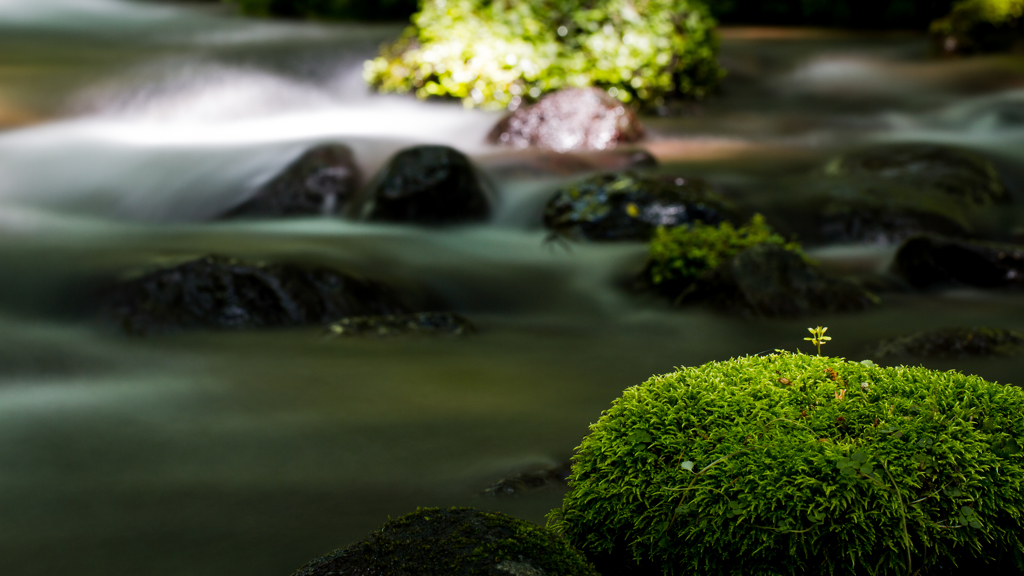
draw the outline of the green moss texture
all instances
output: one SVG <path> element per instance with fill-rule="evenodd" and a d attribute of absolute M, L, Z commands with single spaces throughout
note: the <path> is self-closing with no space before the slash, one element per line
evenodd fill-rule
<path fill-rule="evenodd" d="M 553 512 L 548 524 L 593 559 L 602 573 L 619 560 L 618 574 L 843 575 L 935 574 L 953 569 L 1019 566 L 1023 550 L 1024 474 L 1024 391 L 971 376 L 909 367 L 881 368 L 870 363 L 779 352 L 765 356 L 744 357 L 679 370 L 628 389 L 591 429 L 574 458 L 569 491 L 562 508 Z"/>
<path fill-rule="evenodd" d="M 381 56 L 366 63 L 364 76 L 370 84 L 382 92 L 414 92 L 419 98 L 448 97 L 461 99 L 465 105 L 496 109 L 518 106 L 562 87 L 599 86 L 623 101 L 658 106 L 668 97 L 702 98 L 715 88 L 722 74 L 716 60 L 717 42 L 714 32 L 715 22 L 704 4 L 694 0 L 540 0 L 529 2 L 514 0 L 425 0 L 420 11 L 413 16 L 413 23 L 398 41 L 384 49 Z"/>

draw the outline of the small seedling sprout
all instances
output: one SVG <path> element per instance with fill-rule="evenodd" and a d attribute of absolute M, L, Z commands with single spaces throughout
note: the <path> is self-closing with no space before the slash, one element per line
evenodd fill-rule
<path fill-rule="evenodd" d="M 828 328 L 819 326 L 815 328 L 807 328 L 812 335 L 812 337 L 804 338 L 804 340 L 809 341 L 817 347 L 817 355 L 821 357 L 820 349 L 821 345 L 831 340 L 831 337 L 825 336 L 824 335 Z"/>

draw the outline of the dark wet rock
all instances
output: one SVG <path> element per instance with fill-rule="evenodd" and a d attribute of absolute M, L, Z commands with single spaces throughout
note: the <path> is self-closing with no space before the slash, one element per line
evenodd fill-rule
<path fill-rule="evenodd" d="M 544 528 L 504 514 L 478 511 L 471 508 L 421 508 L 415 512 L 388 522 L 363 540 L 343 549 L 339 549 L 300 568 L 293 576 L 596 576 L 593 566 L 554 533 Z"/>
<path fill-rule="evenodd" d="M 619 144 L 637 141 L 643 136 L 643 129 L 638 118 L 628 107 L 599 88 L 568 88 L 548 95 L 532 105 L 518 109 L 500 121 L 492 130 L 488 138 L 489 142 L 521 148 L 532 146 L 563 152 L 574 150 L 602 150 L 614 147 Z"/>
<path fill-rule="evenodd" d="M 518 472 L 493 484 L 483 491 L 488 495 L 500 497 L 518 496 L 554 487 L 564 488 L 567 484 L 567 480 L 571 470 L 571 465 L 568 460 L 554 465 L 544 466 L 539 468 Z"/>
<path fill-rule="evenodd" d="M 250 263 L 219 256 L 208 256 L 176 266 L 153 271 L 140 277 L 122 282 L 110 289 L 105 298 L 105 315 L 129 334 L 144 334 L 189 329 L 243 329 L 323 324 L 350 316 L 407 314 L 410 310 L 389 287 L 374 281 L 363 279 L 326 268 L 274 263 Z"/>
<path fill-rule="evenodd" d="M 937 286 L 964 285 L 983 288 L 1024 287 L 1024 245 L 1002 244 L 929 236 L 919 236 L 907 240 L 900 247 L 894 259 L 893 272 L 908 282 L 911 286 L 921 289 Z"/>
<path fill-rule="evenodd" d="M 369 188 L 368 195 L 356 210 L 359 218 L 372 221 L 395 222 L 422 224 L 448 224 L 484 221 L 490 216 L 490 201 L 486 190 L 470 160 L 461 152 L 446 146 L 418 146 L 401 151 L 395 155 Z"/>
<path fill-rule="evenodd" d="M 826 178 L 818 184 L 826 190 L 816 210 L 817 240 L 825 242 L 848 242 L 897 243 L 911 236 L 927 232 L 951 236 L 965 237 L 976 234 L 974 218 L 985 210 L 1010 204 L 1011 199 L 993 164 L 982 156 L 960 149 L 928 144 L 894 144 L 877 146 L 843 155 L 831 161 L 823 170 Z"/>
<path fill-rule="evenodd" d="M 670 298 L 677 304 L 707 303 L 724 310 L 765 317 L 791 317 L 825 313 L 863 311 L 877 302 L 877 298 L 853 282 L 826 276 L 797 253 L 775 244 L 761 244 L 743 250 L 715 269 L 705 273 L 695 281 L 670 280 L 654 287 L 657 291 Z"/>
<path fill-rule="evenodd" d="M 907 335 L 885 339 L 872 349 L 871 355 L 878 358 L 890 356 L 909 356 L 927 358 L 949 358 L 1006 356 L 1024 353 L 1024 334 L 1000 328 L 983 328 L 953 327 L 934 330 L 917 332 Z"/>
<path fill-rule="evenodd" d="M 348 147 L 336 143 L 314 147 L 306 152 L 260 189 L 252 198 L 225 214 L 225 218 L 263 218 L 338 214 L 344 212 L 352 195 L 356 193 L 361 183 L 361 174 Z"/>
<path fill-rule="evenodd" d="M 554 176 L 570 176 L 598 172 L 619 172 L 627 170 L 639 170 L 658 166 L 658 161 L 651 153 L 643 149 L 618 148 L 613 150 L 573 153 L 562 153 L 534 149 L 503 153 L 481 160 L 482 167 L 497 180 L 532 178 L 548 178 Z"/>
<path fill-rule="evenodd" d="M 572 239 L 605 241 L 626 240 L 648 240 L 658 226 L 672 227 L 699 221 L 709 224 L 735 219 L 735 210 L 702 179 L 671 178 L 667 179 L 640 176 L 633 173 L 615 174 L 603 174 L 582 180 L 560 190 L 549 200 L 544 213 L 544 225 L 555 234 Z"/>
<path fill-rule="evenodd" d="M 344 337 L 373 336 L 384 337 L 410 335 L 441 335 L 460 336 L 473 333 L 477 330 L 470 321 L 460 315 L 449 312 L 422 312 L 410 314 L 382 316 L 357 316 L 344 318 L 333 323 L 326 329 L 326 335 L 331 338 Z"/>

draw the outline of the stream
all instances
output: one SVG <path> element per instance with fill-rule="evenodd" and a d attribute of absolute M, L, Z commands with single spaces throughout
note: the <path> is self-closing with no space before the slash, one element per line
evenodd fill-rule
<path fill-rule="evenodd" d="M 1024 296 L 962 288 L 923 294 L 885 294 L 879 307 L 864 313 L 793 319 L 752 319 L 701 308 L 675 308 L 621 288 L 644 266 L 647 248 L 640 243 L 558 245 L 547 241 L 539 215 L 557 187 L 583 175 L 547 169 L 536 154 L 488 146 L 483 138 L 502 114 L 462 109 L 461 104 L 371 94 L 361 80 L 362 61 L 401 32 L 401 26 L 278 22 L 240 18 L 217 6 L 104 0 L 0 0 L 0 573 L 8 575 L 286 576 L 309 560 L 359 539 L 386 521 L 423 506 L 462 505 L 501 511 L 540 523 L 564 494 L 556 487 L 516 497 L 485 496 L 485 488 L 514 472 L 563 462 L 621 390 L 678 367 L 782 348 L 809 352 L 807 325 L 829 326 L 829 354 L 860 361 L 869 345 L 884 337 L 943 326 L 991 326 L 1024 331 Z M 704 178 L 751 207 L 800 202 L 800 192 L 789 185 L 844 150 L 872 142 L 954 143 L 992 157 L 1016 203 L 993 225 L 1009 231 L 1024 225 L 1024 59 L 1008 56 L 932 60 L 925 35 L 768 28 L 724 28 L 720 61 L 730 72 L 721 94 L 675 115 L 643 117 L 658 173 Z M 102 283 L 139 269 L 210 253 L 321 264 L 377 278 L 419 283 L 473 321 L 480 333 L 465 338 L 324 340 L 318 328 L 223 333 L 203 332 L 132 338 L 110 331 L 96 320 L 92 296 Z M 364 174 L 374 174 L 397 150 L 420 143 L 448 144 L 468 154 L 492 180 L 499 200 L 492 221 L 482 225 L 435 229 L 318 218 L 271 221 L 209 221 L 244 199 L 309 147 L 326 141 L 351 146 Z M 809 254 L 835 273 L 877 272 L 888 267 L 895 245 L 813 246 Z M 1024 358 L 922 361 L 929 368 L 955 369 L 1005 383 L 1019 383 Z"/>

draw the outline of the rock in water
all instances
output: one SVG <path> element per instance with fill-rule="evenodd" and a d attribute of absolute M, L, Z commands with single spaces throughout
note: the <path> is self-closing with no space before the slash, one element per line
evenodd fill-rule
<path fill-rule="evenodd" d="M 379 283 L 359 278 L 330 269 L 286 264 L 247 263 L 231 258 L 208 256 L 184 264 L 155 271 L 117 285 L 106 295 L 105 314 L 130 334 L 158 333 L 186 329 L 239 329 L 323 324 L 349 316 L 407 314 L 408 308 L 391 289 Z"/>
<path fill-rule="evenodd" d="M 337 550 L 300 568 L 292 576 L 598 576 L 592 566 L 558 536 L 544 528 L 500 513 L 481 512 L 470 508 L 421 508 L 415 512 L 388 522 L 365 539 L 346 548 Z"/>
<path fill-rule="evenodd" d="M 1024 334 L 999 328 L 980 328 L 954 327 L 927 331 L 922 331 L 903 336 L 882 340 L 870 354 L 875 357 L 900 356 L 911 356 L 927 358 L 946 358 L 1006 356 L 1024 353 Z"/>
<path fill-rule="evenodd" d="M 307 151 L 264 186 L 252 198 L 225 214 L 226 218 L 262 218 L 321 215 L 332 215 L 344 212 L 352 195 L 356 193 L 361 183 L 361 174 L 348 147 L 339 144 L 320 145 Z"/>
<path fill-rule="evenodd" d="M 325 333 L 329 337 L 379 336 L 384 337 L 416 334 L 423 335 L 442 335 L 461 336 L 475 332 L 475 328 L 471 322 L 460 315 L 448 312 L 423 312 L 414 314 L 379 316 L 356 316 L 344 318 L 331 324 Z"/>
<path fill-rule="evenodd" d="M 614 147 L 618 144 L 638 141 L 643 135 L 643 129 L 637 116 L 622 103 L 599 88 L 567 88 L 546 96 L 535 104 L 516 110 L 498 123 L 488 137 L 490 142 L 522 148 L 533 146 L 562 152 L 574 150 L 602 150 Z"/>
<path fill-rule="evenodd" d="M 902 244 L 895 257 L 893 271 L 913 286 L 920 289 L 937 286 L 958 284 L 983 288 L 1024 287 L 1024 246 L 953 239 L 934 236 L 920 236 L 909 239 Z"/>
<path fill-rule="evenodd" d="M 735 211 L 704 180 L 679 178 L 667 179 L 643 177 L 630 173 L 598 175 L 573 184 L 558 191 L 549 201 L 544 212 L 544 225 L 556 234 L 574 239 L 606 241 L 617 240 L 648 240 L 657 226 L 678 226 L 697 221 L 712 224 L 734 219 Z"/>
<path fill-rule="evenodd" d="M 401 151 L 392 159 L 375 180 L 367 197 L 356 209 L 357 216 L 364 220 L 424 224 L 448 224 L 484 221 L 490 216 L 490 202 L 486 191 L 476 171 L 467 157 L 455 149 L 445 146 L 418 146 Z"/>

